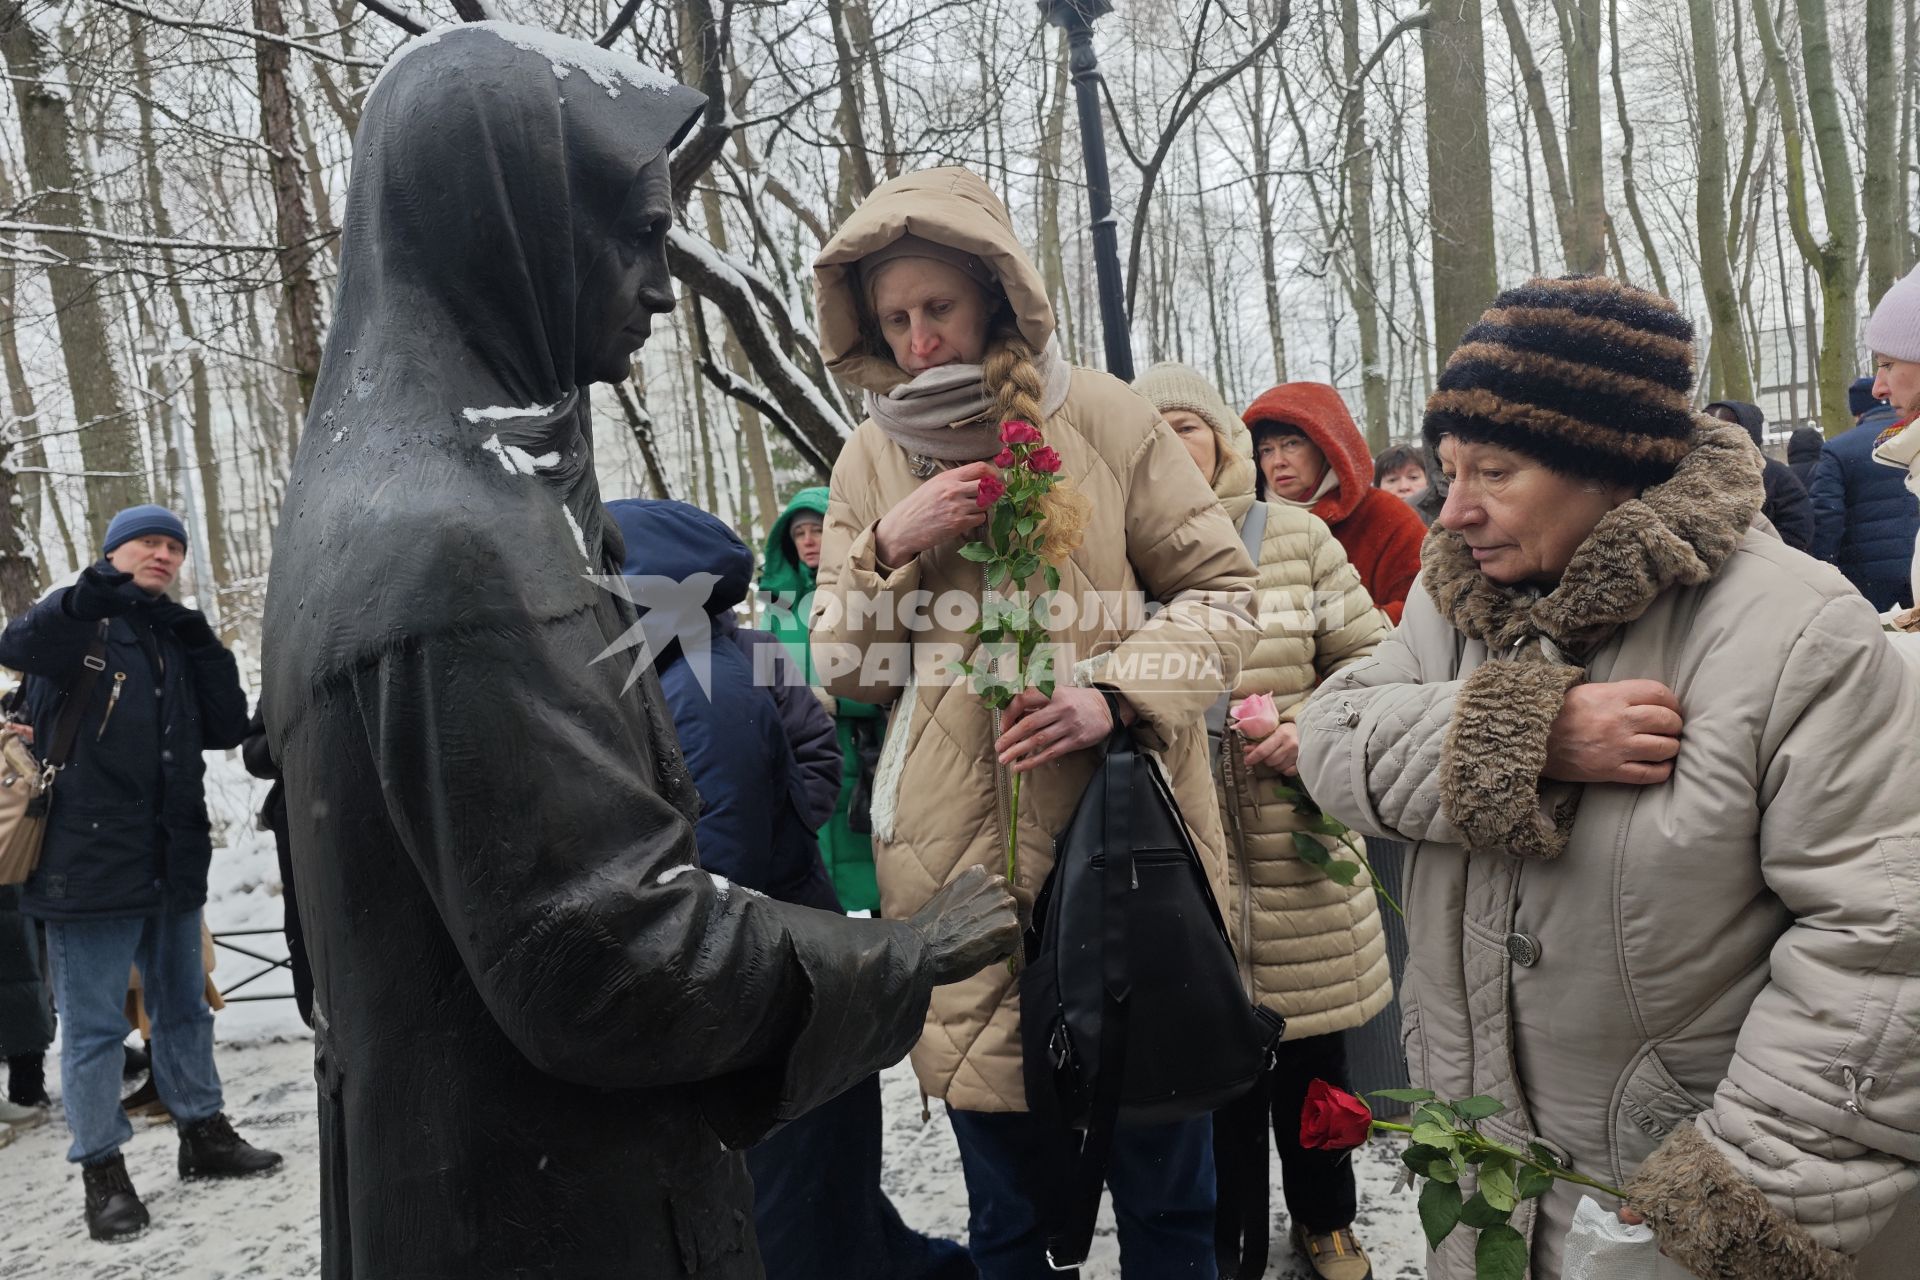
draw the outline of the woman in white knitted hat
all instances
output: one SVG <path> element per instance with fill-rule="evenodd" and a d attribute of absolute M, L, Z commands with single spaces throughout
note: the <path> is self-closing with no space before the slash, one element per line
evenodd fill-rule
<path fill-rule="evenodd" d="M 1313 1079 L 1346 1086 L 1344 1031 L 1364 1024 L 1389 1003 L 1392 993 L 1385 939 L 1374 892 L 1364 874 L 1345 886 L 1297 855 L 1292 839 L 1308 822 L 1282 794 L 1282 779 L 1295 773 L 1300 736 L 1294 719 L 1321 678 L 1370 655 L 1392 630 L 1329 527 L 1303 507 L 1256 499 L 1251 433 L 1202 374 L 1183 364 L 1163 363 L 1142 372 L 1134 387 L 1158 408 L 1218 496 L 1257 563 L 1256 616 L 1262 634 L 1233 691 L 1234 709 L 1247 712 L 1249 698 L 1269 700 L 1235 724 L 1212 717 L 1212 762 L 1228 846 L 1232 896 L 1223 902 L 1250 995 L 1287 1018 L 1287 1032 L 1273 1080 L 1272 1114 L 1294 1247 L 1321 1280 L 1367 1280 L 1370 1264 L 1351 1228 L 1358 1208 L 1354 1173 L 1347 1155 L 1302 1148 L 1299 1115 Z"/>
<path fill-rule="evenodd" d="M 1900 420 L 1885 431 L 1875 445 L 1874 460 L 1908 472 L 1908 487 L 1920 495 L 1920 268 L 1891 286 L 1874 310 L 1866 328 L 1866 340 L 1874 355 L 1874 397 L 1892 405 Z M 1920 630 L 1920 607 L 1907 612 L 1903 620 L 1903 630 Z M 1920 544 L 1916 544 L 1912 585 L 1920 593 Z"/>

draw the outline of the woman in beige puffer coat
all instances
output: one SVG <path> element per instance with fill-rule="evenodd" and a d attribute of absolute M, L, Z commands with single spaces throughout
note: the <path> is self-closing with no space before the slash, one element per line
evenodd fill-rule
<path fill-rule="evenodd" d="M 1136 740 L 1158 754 L 1219 899 L 1227 899 L 1226 861 L 1202 716 L 1253 647 L 1252 565 L 1224 511 L 1151 405 L 1108 374 L 1068 366 L 1053 346 L 1053 310 L 1002 204 L 976 175 L 945 167 L 905 176 L 879 186 L 837 232 L 814 264 L 823 352 L 836 376 L 865 389 L 868 416 L 842 451 L 832 477 L 810 641 L 818 672 L 832 694 L 892 707 L 870 811 L 882 915 L 904 917 L 966 867 L 1004 865 L 1011 771 L 1022 770 L 1014 890 L 1030 903 L 1052 866 L 1053 842 L 1075 812 L 1115 713 L 1132 720 Z M 925 1093 L 945 1100 L 961 1151 L 970 1200 L 970 1247 L 984 1280 L 1044 1273 L 1044 1239 L 1036 1207 L 1049 1197 L 1053 1141 L 1029 1118 L 1023 1083 L 1017 981 L 1004 965 L 936 991 L 912 1062 Z M 1035 423 L 1061 459 L 1060 477 L 1085 503 L 1085 534 L 1058 569 L 1072 609 L 1051 634 L 1077 661 L 1050 699 L 1030 690 L 1003 718 L 949 674 L 975 652 L 984 573 L 961 553 L 981 525 L 977 499 L 1004 420 Z M 1109 1172 L 1127 1276 L 1160 1277 L 1215 1275 L 1210 1129 L 1204 1121 L 1119 1131 Z M 1147 598 L 1167 605 L 1150 621 L 1141 616 Z"/>
<path fill-rule="evenodd" d="M 1261 694 L 1271 697 L 1281 720 L 1279 731 L 1256 743 L 1227 726 L 1213 744 L 1213 764 L 1229 851 L 1230 896 L 1224 904 L 1250 995 L 1287 1018 L 1286 1038 L 1273 1079 L 1272 1112 L 1294 1247 L 1323 1280 L 1364 1280 L 1371 1268 L 1351 1228 L 1358 1207 L 1351 1160 L 1299 1146 L 1299 1120 L 1308 1084 L 1315 1078 L 1346 1087 L 1344 1030 L 1364 1024 L 1390 1002 L 1392 991 L 1383 927 L 1367 874 L 1345 887 L 1296 854 L 1293 838 L 1308 821 L 1282 794 L 1283 775 L 1292 775 L 1299 746 L 1295 718 L 1319 680 L 1369 655 L 1392 631 L 1326 523 L 1302 508 L 1256 500 L 1250 433 L 1204 376 L 1184 364 L 1164 363 L 1146 370 L 1134 383 L 1178 435 L 1245 539 L 1251 518 L 1259 520 L 1256 607 L 1261 636 L 1233 691 L 1234 701 Z"/>

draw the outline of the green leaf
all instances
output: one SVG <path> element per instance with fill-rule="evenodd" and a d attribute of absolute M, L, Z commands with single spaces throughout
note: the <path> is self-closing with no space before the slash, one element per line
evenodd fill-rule
<path fill-rule="evenodd" d="M 1448 1103 L 1435 1101 L 1419 1106 L 1415 1111 L 1414 1124 L 1429 1123 L 1446 1128 L 1451 1131 L 1459 1127 Z"/>
<path fill-rule="evenodd" d="M 997 502 L 994 507 L 991 525 L 993 542 L 1004 546 L 1015 524 L 1015 513 L 1011 503 Z"/>
<path fill-rule="evenodd" d="M 1477 1230 L 1485 1230 L 1505 1224 L 1509 1212 L 1494 1209 L 1478 1191 L 1464 1202 L 1460 1219 L 1462 1223 Z"/>
<path fill-rule="evenodd" d="M 1519 1168 L 1516 1180 L 1516 1192 L 1519 1198 L 1523 1200 L 1537 1197 L 1546 1193 L 1552 1187 L 1554 1180 L 1552 1175 L 1529 1165 Z"/>
<path fill-rule="evenodd" d="M 1314 837 L 1304 832 L 1293 832 L 1291 839 L 1296 855 L 1306 862 L 1324 871 L 1332 860 L 1330 852 Z"/>
<path fill-rule="evenodd" d="M 1061 576 L 1059 569 L 1052 565 L 1047 565 L 1045 571 L 1045 578 L 1048 591 L 1056 591 L 1060 590 Z"/>
<path fill-rule="evenodd" d="M 1044 697 L 1052 698 L 1056 685 L 1054 678 L 1050 674 L 1036 682 L 1035 687 Z"/>
<path fill-rule="evenodd" d="M 1486 1161 L 1482 1166 L 1479 1181 L 1479 1192 L 1492 1208 L 1511 1213 L 1519 1198 L 1511 1169 L 1499 1159 Z"/>
<path fill-rule="evenodd" d="M 1450 1128 L 1428 1123 L 1414 1125 L 1411 1139 L 1416 1143 L 1451 1151 L 1457 1144 L 1456 1132 Z"/>
<path fill-rule="evenodd" d="M 1428 1176 L 1428 1171 L 1435 1163 L 1444 1164 L 1448 1163 L 1448 1152 L 1440 1148 L 1414 1142 L 1404 1149 L 1401 1154 L 1402 1162 L 1413 1172 L 1422 1176 Z"/>
<path fill-rule="evenodd" d="M 1321 812 L 1313 822 L 1309 824 L 1309 830 L 1322 835 L 1337 837 L 1348 833 L 1349 828 L 1338 820 Z"/>
<path fill-rule="evenodd" d="M 1425 1171 L 1425 1176 L 1436 1181 L 1457 1184 L 1461 1176 L 1460 1169 L 1452 1162 L 1459 1157 L 1457 1151 L 1448 1158 L 1431 1161 Z"/>
<path fill-rule="evenodd" d="M 962 545 L 960 552 L 961 556 L 970 561 L 983 563 L 995 559 L 993 550 L 984 543 L 976 542 L 969 542 Z"/>
<path fill-rule="evenodd" d="M 1392 1101 L 1412 1104 L 1434 1100 L 1438 1096 L 1431 1090 L 1408 1088 L 1410 1089 L 1389 1089 L 1370 1091 L 1369 1095 Z"/>
<path fill-rule="evenodd" d="M 1452 1110 L 1463 1120 L 1472 1122 L 1502 1113 L 1505 1109 L 1504 1105 L 1492 1098 L 1484 1096 L 1476 1096 L 1452 1103 Z"/>
<path fill-rule="evenodd" d="M 1528 1142 L 1528 1153 L 1536 1162 L 1548 1168 L 1558 1170 L 1565 1168 L 1557 1156 L 1549 1149 L 1537 1142 Z"/>
<path fill-rule="evenodd" d="M 998 626 L 994 626 L 980 631 L 980 644 L 985 645 L 995 645 L 1003 642 L 1005 638 L 1004 629 Z"/>
<path fill-rule="evenodd" d="M 1030 536 L 1038 526 L 1040 522 L 1040 517 L 1033 515 L 1028 515 L 1019 519 L 1016 525 L 1017 533 L 1024 538 Z"/>
<path fill-rule="evenodd" d="M 1333 859 L 1322 869 L 1328 878 L 1338 884 L 1350 887 L 1356 882 L 1361 870 L 1358 864 L 1341 860 Z"/>
<path fill-rule="evenodd" d="M 1529 1260 L 1526 1239 L 1510 1225 L 1502 1223 L 1482 1230 L 1476 1246 L 1475 1259 L 1475 1273 L 1478 1280 L 1522 1280 L 1527 1270 Z"/>
<path fill-rule="evenodd" d="M 1430 1247 L 1436 1250 L 1459 1222 L 1463 1203 L 1459 1186 L 1446 1182 L 1430 1179 L 1422 1189 L 1418 1204 L 1421 1222 Z"/>

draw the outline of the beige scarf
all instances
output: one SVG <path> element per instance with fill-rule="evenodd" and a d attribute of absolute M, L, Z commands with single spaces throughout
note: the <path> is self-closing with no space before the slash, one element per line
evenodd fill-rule
<path fill-rule="evenodd" d="M 879 396 L 869 390 L 864 401 L 868 414 L 896 444 L 912 456 L 959 463 L 990 459 L 1000 451 L 999 422 L 988 417 L 994 399 L 984 386 L 982 365 L 955 363 L 929 370 Z M 1060 357 L 1055 343 L 1050 343 L 1034 359 L 1042 384 L 1042 418 L 1051 417 L 1066 402 L 1073 368 Z"/>

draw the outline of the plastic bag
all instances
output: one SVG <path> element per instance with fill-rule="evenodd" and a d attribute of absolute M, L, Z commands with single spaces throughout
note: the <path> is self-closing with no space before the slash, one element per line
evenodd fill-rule
<path fill-rule="evenodd" d="M 1614 1212 L 1601 1207 L 1589 1197 L 1582 1197 L 1566 1239 L 1562 1280 L 1691 1280 L 1691 1274 L 1660 1253 L 1651 1228 L 1623 1223 Z"/>

